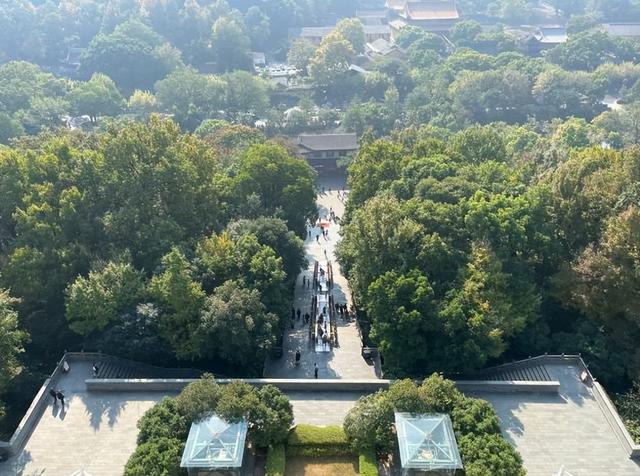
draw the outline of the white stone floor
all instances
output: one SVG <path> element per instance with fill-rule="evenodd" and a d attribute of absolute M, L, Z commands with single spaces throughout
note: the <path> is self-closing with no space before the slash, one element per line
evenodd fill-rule
<path fill-rule="evenodd" d="M 309 340 L 307 327 L 302 321 L 296 322 L 294 330 L 288 329 L 285 336 L 283 357 L 267 359 L 264 375 L 267 378 L 314 378 L 314 363 L 319 366 L 319 378 L 366 379 L 376 378 L 376 368 L 365 361 L 361 355 L 361 341 L 358 328 L 354 320 L 347 324 L 338 318 L 338 337 L 339 345 L 330 352 L 316 352 Z M 301 309 L 303 316 L 305 312 L 311 313 L 311 305 L 312 289 L 302 287 L 302 275 L 308 280 L 313 278 L 314 261 L 318 261 L 323 269 L 327 270 L 327 259 L 332 261 L 334 284 L 331 291 L 334 297 L 334 302 L 351 304 L 351 297 L 347 283 L 334 256 L 335 247 L 340 238 L 339 234 L 340 226 L 332 222 L 330 226 L 327 239 L 321 236 L 317 242 L 316 235 L 321 235 L 320 228 L 313 228 L 305 241 L 305 245 L 309 266 L 298 278 L 294 298 L 294 307 Z M 332 189 L 329 193 L 328 186 L 324 193 L 320 193 L 317 199 L 320 217 L 327 217 L 331 208 L 339 218 L 344 214 L 344 204 L 338 197 L 338 190 Z M 294 359 L 296 348 L 301 350 L 301 362 L 299 367 L 295 368 Z"/>

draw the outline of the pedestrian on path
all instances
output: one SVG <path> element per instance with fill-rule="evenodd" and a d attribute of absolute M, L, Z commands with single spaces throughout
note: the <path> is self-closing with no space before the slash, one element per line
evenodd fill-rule
<path fill-rule="evenodd" d="M 62 408 L 64 408 L 65 404 L 64 403 L 64 399 L 65 397 L 62 391 L 60 390 L 59 389 L 56 393 L 57 398 L 60 400 Z"/>
<path fill-rule="evenodd" d="M 315 379 L 318 379 L 318 375 L 319 371 L 317 364 L 318 363 L 314 363 L 314 375 Z"/>
<path fill-rule="evenodd" d="M 302 285 L 303 289 L 306 285 L 306 276 L 303 275 Z"/>
<path fill-rule="evenodd" d="M 325 248 L 324 251 L 325 258 L 327 258 L 327 251 Z"/>
<path fill-rule="evenodd" d="M 321 235 L 317 234 L 316 235 L 316 240 L 318 244 L 319 242 L 319 236 Z"/>
<path fill-rule="evenodd" d="M 297 318 L 297 320 L 300 320 L 301 314 L 301 310 L 298 308 L 296 312 Z"/>
<path fill-rule="evenodd" d="M 99 367 L 94 363 L 92 366 L 93 373 L 93 377 L 96 378 L 98 377 L 99 371 Z"/>
<path fill-rule="evenodd" d="M 52 396 L 53 400 L 54 407 L 55 406 L 57 406 L 57 393 L 52 387 L 49 391 L 50 396 Z"/>

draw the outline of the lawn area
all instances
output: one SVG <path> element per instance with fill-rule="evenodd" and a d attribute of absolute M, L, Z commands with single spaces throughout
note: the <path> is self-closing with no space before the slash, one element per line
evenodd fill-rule
<path fill-rule="evenodd" d="M 296 456 L 287 458 L 285 476 L 358 476 L 358 461 L 356 457 L 343 456 L 333 457 L 311 457 Z"/>

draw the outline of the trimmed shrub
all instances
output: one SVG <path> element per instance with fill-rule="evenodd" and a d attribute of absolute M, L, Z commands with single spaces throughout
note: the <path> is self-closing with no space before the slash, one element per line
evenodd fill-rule
<path fill-rule="evenodd" d="M 454 431 L 458 434 L 474 434 L 478 435 L 487 434 L 495 434 L 500 433 L 499 420 L 491 404 L 484 400 L 472 398 L 465 398 L 459 405 L 455 407 L 451 413 Z"/>
<path fill-rule="evenodd" d="M 185 419 L 179 413 L 176 409 L 176 403 L 174 398 L 165 398 L 145 413 L 138 422 L 137 425 L 139 432 L 137 440 L 138 444 L 142 444 L 155 439 L 164 438 L 175 438 L 185 440 L 188 433 L 188 426 Z"/>
<path fill-rule="evenodd" d="M 184 442 L 174 438 L 165 438 L 163 437 L 151 440 L 138 446 L 127 462 L 124 473 L 125 476 L 186 476 L 186 470 L 180 467 L 181 456 L 184 449 Z"/>
<path fill-rule="evenodd" d="M 479 435 L 467 434 L 458 439 L 459 450 L 463 461 L 466 476 L 524 476 L 526 472 L 522 465 L 522 459 L 515 449 L 499 434 L 491 434 Z"/>
<path fill-rule="evenodd" d="M 359 456 L 359 472 L 360 476 L 378 476 L 378 472 L 377 459 L 375 451 L 371 448 L 367 449 L 361 450 Z"/>
<path fill-rule="evenodd" d="M 286 461 L 285 448 L 283 444 L 276 444 L 268 448 L 266 466 L 266 476 L 284 476 L 286 465 Z"/>
<path fill-rule="evenodd" d="M 336 426 L 330 426 L 322 427 L 302 424 L 297 426 L 290 431 L 287 440 L 287 455 L 292 456 L 305 456 L 310 457 L 354 455 L 343 428 Z"/>

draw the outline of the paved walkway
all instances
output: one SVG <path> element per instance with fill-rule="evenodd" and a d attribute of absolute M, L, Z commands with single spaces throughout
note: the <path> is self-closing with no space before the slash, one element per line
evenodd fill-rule
<path fill-rule="evenodd" d="M 296 321 L 295 328 L 287 330 L 283 344 L 284 354 L 280 359 L 272 358 L 267 360 L 264 377 L 269 378 L 314 378 L 314 363 L 319 366 L 319 378 L 367 379 L 376 378 L 376 369 L 361 357 L 361 341 L 355 321 L 347 323 L 337 316 L 339 347 L 333 348 L 331 352 L 316 352 L 309 341 L 308 328 L 302 320 Z M 301 309 L 302 313 L 311 312 L 312 289 L 302 287 L 302 276 L 312 280 L 315 260 L 317 260 L 323 269 L 327 270 L 327 259 L 332 261 L 334 284 L 331 292 L 334 297 L 334 302 L 351 304 L 351 297 L 346 279 L 343 275 L 334 255 L 335 246 L 339 241 L 339 225 L 331 222 L 327 239 L 323 238 L 319 228 L 313 228 L 305 243 L 306 252 L 309 266 L 298 278 L 294 298 L 294 308 Z M 320 217 L 328 217 L 330 209 L 340 218 L 344 212 L 344 204 L 338 197 L 338 191 L 334 189 L 330 192 L 328 188 L 318 196 L 318 205 Z M 294 362 L 296 348 L 301 350 L 301 363 L 296 369 Z M 320 235 L 318 244 L 316 240 L 316 235 Z M 340 190 L 341 196 L 344 190 Z"/>

